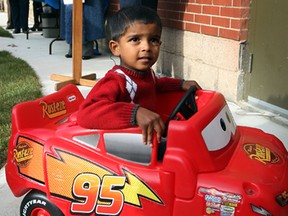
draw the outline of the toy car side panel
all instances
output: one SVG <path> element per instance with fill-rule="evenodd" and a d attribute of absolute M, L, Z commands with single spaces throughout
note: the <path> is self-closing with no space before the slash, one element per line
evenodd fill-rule
<path fill-rule="evenodd" d="M 12 114 L 12 134 L 22 129 L 27 128 L 40 128 L 55 127 L 55 124 L 77 110 L 84 99 L 82 95 L 76 86 L 71 84 L 63 88 L 59 91 L 50 95 L 45 96 L 37 100 L 25 102 L 18 104 L 13 107 Z"/>
<path fill-rule="evenodd" d="M 38 190 L 45 191 L 44 166 L 43 156 L 44 148 L 44 144 L 40 142 L 36 141 L 32 139 L 27 136 L 20 135 L 13 138 L 15 139 L 10 139 L 9 144 L 7 162 L 5 169 L 7 182 L 11 190 L 16 197 L 22 196 L 28 191 L 33 188 Z M 21 182 L 21 184 L 18 183 Z"/>
<path fill-rule="evenodd" d="M 185 149 L 193 159 L 194 166 L 201 172 L 205 172 L 219 170 L 223 169 L 229 161 L 234 150 L 236 145 L 232 145 L 232 142 L 236 143 L 237 135 L 237 131 L 235 135 L 231 135 L 231 142 L 229 146 L 222 151 L 218 151 L 217 157 L 213 152 L 208 150 L 205 142 L 202 136 L 202 131 L 221 110 L 226 106 L 226 102 L 224 97 L 222 94 L 214 92 L 215 93 L 207 93 L 202 91 L 198 97 L 202 99 L 197 99 L 198 112 L 194 114 L 191 118 L 186 121 L 171 121 L 169 125 L 168 134 L 167 144 L 168 148 L 173 146 L 177 146 L 177 148 Z M 219 139 L 219 137 L 214 137 L 214 139 Z M 204 159 L 205 163 L 202 163 Z M 219 156 L 224 155 L 221 157 Z"/>
<path fill-rule="evenodd" d="M 221 171 L 213 173 L 204 173 L 198 175 L 197 199 L 203 207 L 202 215 L 208 215 L 213 213 L 217 215 L 223 211 L 228 211 L 233 212 L 237 215 L 259 215 L 258 212 L 267 215 L 277 215 L 282 216 L 287 215 L 288 207 L 286 197 L 286 205 L 281 206 L 278 202 L 276 198 L 282 195 L 288 189 L 288 182 L 287 151 L 279 148 L 279 144 L 275 143 L 274 136 L 267 134 L 262 131 L 253 128 L 239 127 L 240 138 L 237 147 L 234 152 L 229 163 L 226 168 Z"/>
<path fill-rule="evenodd" d="M 179 198 L 192 199 L 195 195 L 196 191 L 197 175 L 202 172 L 211 172 L 220 170 L 225 168 L 228 163 L 235 148 L 237 140 L 237 135 L 233 136 L 229 145 L 222 150 L 220 150 L 216 156 L 213 152 L 208 151 L 206 144 L 203 139 L 201 132 L 220 111 L 226 104 L 224 97 L 220 94 L 214 93 L 199 92 L 199 99 L 196 101 L 198 106 L 198 112 L 194 114 L 191 118 L 185 121 L 178 121 L 172 120 L 169 124 L 167 139 L 167 147 L 163 161 L 163 169 L 174 172 L 176 181 L 175 193 Z M 189 179 L 189 181 L 183 181 L 183 179 Z"/>
<path fill-rule="evenodd" d="M 20 196 L 32 188 L 38 189 L 44 186 L 44 178 L 43 155 L 45 142 L 52 136 L 54 136 L 54 132 L 57 127 L 59 127 L 59 123 L 76 111 L 83 100 L 83 96 L 75 85 L 69 85 L 60 90 L 60 91 L 33 101 L 23 102 L 13 107 L 12 114 L 12 133 L 9 141 L 8 150 L 6 170 L 6 179 L 12 191 L 16 196 Z M 30 181 L 34 178 L 27 178 L 32 172 L 37 174 L 39 181 Z M 22 184 L 18 184 L 20 179 L 25 183 Z"/>
<path fill-rule="evenodd" d="M 48 196 L 56 202 L 60 199 L 67 201 L 64 203 L 54 203 L 61 209 L 65 209 L 65 215 L 85 213 L 89 214 L 95 212 L 99 214 L 117 215 L 120 211 L 122 215 L 158 215 L 163 213 L 169 215 L 173 207 L 174 194 L 172 189 L 174 186 L 174 175 L 168 172 L 161 171 L 157 165 L 145 165 L 137 164 L 117 158 L 105 153 L 104 149 L 100 148 L 104 146 L 102 135 L 96 148 L 88 147 L 71 139 L 70 135 L 78 135 L 83 131 L 86 135 L 87 131 L 77 126 L 72 126 L 67 131 L 63 129 L 56 137 L 52 138 L 46 143 L 47 151 L 45 154 L 47 170 L 46 182 L 49 192 Z M 80 187 L 83 181 L 90 184 L 91 188 L 84 189 Z M 94 130 L 90 130 L 90 133 L 104 132 Z M 84 201 L 90 205 L 79 205 Z M 105 188 L 110 188 L 110 192 L 107 192 Z M 111 204 L 101 204 L 105 201 Z M 108 212 L 113 210 L 113 214 Z M 113 203 L 110 201 L 114 199 Z"/>

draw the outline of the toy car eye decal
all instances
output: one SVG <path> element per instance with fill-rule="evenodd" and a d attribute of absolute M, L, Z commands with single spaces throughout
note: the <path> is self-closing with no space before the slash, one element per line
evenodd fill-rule
<path fill-rule="evenodd" d="M 215 151 L 223 148 L 230 142 L 231 138 L 235 133 L 236 129 L 236 125 L 233 119 L 233 117 L 229 109 L 228 105 L 226 105 L 218 114 L 202 131 L 202 136 L 204 140 L 209 151 Z"/>
<path fill-rule="evenodd" d="M 224 132 L 225 130 L 226 132 L 226 125 L 224 120 L 223 119 L 222 117 L 220 120 L 220 125 Z"/>

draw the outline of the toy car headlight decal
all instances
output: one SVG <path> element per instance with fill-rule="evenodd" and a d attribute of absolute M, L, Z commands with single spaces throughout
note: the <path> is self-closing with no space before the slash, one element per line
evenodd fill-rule
<path fill-rule="evenodd" d="M 108 153 L 119 158 L 138 163 L 148 165 L 150 164 L 152 153 L 152 149 L 147 145 L 143 145 L 142 138 L 142 134 L 120 133 L 105 133 L 104 135 L 104 139 L 107 153 Z"/>
<path fill-rule="evenodd" d="M 74 136 L 73 139 L 74 140 L 90 147 L 96 148 L 97 147 L 100 136 L 99 134 L 89 134 L 91 135 L 78 136 Z"/>
<path fill-rule="evenodd" d="M 226 105 L 218 114 L 202 131 L 202 136 L 204 140 L 209 151 L 213 151 L 218 150 L 223 148 L 230 142 L 231 138 L 235 133 L 236 129 L 236 125 L 233 119 L 233 117 L 229 109 L 228 105 Z"/>
<path fill-rule="evenodd" d="M 268 216 L 272 216 L 272 214 L 262 207 L 260 205 L 259 207 L 252 204 L 250 204 L 253 212 L 254 212 L 260 215 Z"/>

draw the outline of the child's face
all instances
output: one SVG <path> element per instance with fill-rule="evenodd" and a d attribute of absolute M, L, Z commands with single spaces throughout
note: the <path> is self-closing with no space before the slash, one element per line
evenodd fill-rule
<path fill-rule="evenodd" d="M 110 48 L 112 52 L 115 56 L 119 56 L 121 60 L 121 65 L 128 68 L 133 70 L 144 71 L 148 69 L 157 61 L 159 54 L 161 42 L 160 39 L 161 35 L 161 31 L 159 27 L 155 24 L 145 24 L 141 22 L 136 22 L 127 28 L 126 33 L 118 40 L 120 42 L 110 41 Z"/>

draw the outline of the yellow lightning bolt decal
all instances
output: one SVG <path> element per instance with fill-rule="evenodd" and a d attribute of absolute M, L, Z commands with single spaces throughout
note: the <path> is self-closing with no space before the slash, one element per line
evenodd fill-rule
<path fill-rule="evenodd" d="M 49 185 L 49 189 L 52 194 L 61 196 L 62 197 L 66 197 L 72 200 L 76 200 L 72 193 L 71 187 L 75 178 L 80 174 L 85 173 L 92 173 L 97 175 L 101 180 L 105 176 L 116 176 L 116 174 L 92 162 L 66 152 L 61 151 L 57 150 L 59 158 L 54 157 L 50 155 L 47 156 L 47 172 Z M 140 207 L 141 207 L 140 196 L 144 197 L 150 200 L 158 203 L 163 205 L 163 203 L 157 195 L 143 182 L 133 174 L 124 169 L 126 177 L 126 181 L 124 186 L 122 189 L 118 189 L 123 192 L 124 198 L 124 202 Z"/>
<path fill-rule="evenodd" d="M 153 201 L 154 201 L 160 204 L 163 204 L 161 200 L 158 197 L 145 183 L 140 180 L 134 175 L 124 170 L 127 180 L 127 182 L 122 190 L 123 193 L 125 197 L 125 202 L 128 203 L 141 207 L 141 205 L 139 197 L 141 196 Z"/>
<path fill-rule="evenodd" d="M 80 174 L 84 172 L 89 173 L 95 173 L 102 179 L 104 175 L 113 175 L 113 173 L 84 159 L 68 153 L 60 151 L 57 152 L 61 159 L 56 158 L 49 155 L 47 157 L 47 172 L 49 185 L 49 189 L 52 194 L 58 194 L 65 197 L 69 198 L 73 200 L 74 198 L 72 194 L 71 187 L 75 178 Z"/>

